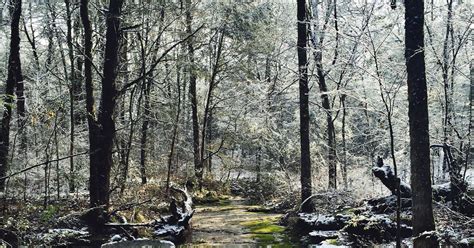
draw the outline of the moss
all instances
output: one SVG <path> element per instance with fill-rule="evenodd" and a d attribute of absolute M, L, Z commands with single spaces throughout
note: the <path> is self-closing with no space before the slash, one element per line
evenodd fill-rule
<path fill-rule="evenodd" d="M 227 195 L 221 195 L 214 191 L 208 191 L 204 189 L 203 190 L 195 193 L 194 196 L 193 200 L 196 204 L 201 205 L 208 206 L 206 205 L 219 206 L 226 206 L 231 204 L 230 199 L 229 201 L 230 197 Z"/>
<path fill-rule="evenodd" d="M 40 215 L 41 220 L 45 222 L 50 220 L 58 213 L 59 209 L 57 206 L 52 205 L 48 205 L 45 210 L 41 213 L 41 217 Z"/>
<path fill-rule="evenodd" d="M 249 221 L 243 222 L 240 224 L 248 228 L 249 228 L 252 233 L 267 234 L 276 233 L 280 233 L 284 231 L 285 229 L 284 227 L 277 225 L 276 225 L 278 218 L 273 217 L 270 217 L 266 218 Z"/>
<path fill-rule="evenodd" d="M 288 237 L 284 235 L 274 234 L 252 234 L 251 237 L 257 241 L 257 247 L 266 247 L 270 246 L 273 248 L 281 248 L 294 247 L 293 243 L 291 243 Z"/>
<path fill-rule="evenodd" d="M 242 222 L 241 221 L 241 225 L 249 229 L 251 237 L 257 241 L 257 247 L 265 247 L 269 245 L 273 247 L 279 247 L 284 248 L 289 247 L 293 247 L 289 239 L 284 232 L 285 228 L 276 224 L 278 220 L 278 217 L 274 217 L 272 216 L 250 221 Z"/>
<path fill-rule="evenodd" d="M 142 222 L 146 222 L 148 221 L 144 214 L 140 211 L 136 211 L 134 217 L 135 221 L 140 223 Z"/>
<path fill-rule="evenodd" d="M 326 242 L 327 244 L 332 245 L 337 245 L 338 244 L 338 240 L 336 239 L 327 239 Z"/>

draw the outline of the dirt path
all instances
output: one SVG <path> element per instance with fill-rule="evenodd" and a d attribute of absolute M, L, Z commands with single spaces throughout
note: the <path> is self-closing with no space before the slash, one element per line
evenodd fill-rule
<path fill-rule="evenodd" d="M 255 208 L 255 206 L 246 205 L 243 199 L 236 198 L 228 201 L 220 202 L 214 205 L 201 206 L 197 206 L 196 211 L 192 219 L 192 242 L 182 247 L 265 247 L 270 244 L 273 247 L 292 247 L 287 237 L 284 233 L 284 228 L 277 225 L 277 223 L 282 214 L 271 214 L 260 212 L 253 212 L 247 211 L 251 208 Z"/>

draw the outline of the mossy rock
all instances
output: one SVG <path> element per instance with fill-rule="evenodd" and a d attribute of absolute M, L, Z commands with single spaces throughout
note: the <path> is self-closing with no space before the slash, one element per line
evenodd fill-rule
<path fill-rule="evenodd" d="M 392 221 L 387 217 L 383 215 L 375 215 L 368 217 L 361 215 L 351 219 L 348 223 L 343 230 L 355 238 L 360 237 L 364 237 L 377 242 L 382 243 L 388 241 L 393 241 L 396 236 L 396 223 Z M 402 224 L 401 227 L 401 234 L 402 238 L 406 238 L 412 236 L 412 228 L 406 225 Z"/>

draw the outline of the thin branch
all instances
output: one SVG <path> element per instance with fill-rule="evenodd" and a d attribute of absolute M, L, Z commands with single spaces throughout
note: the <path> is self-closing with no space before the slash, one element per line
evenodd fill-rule
<path fill-rule="evenodd" d="M 80 153 L 63 157 L 61 158 L 50 160 L 34 165 L 21 170 L 13 173 L 7 176 L 1 177 L 0 180 L 8 179 L 9 178 L 25 172 L 43 165 L 45 165 L 49 163 L 61 161 L 73 157 L 84 155 L 89 153 L 88 151 L 86 152 Z"/>
<path fill-rule="evenodd" d="M 118 95 L 120 95 L 127 91 L 128 88 L 139 82 L 152 73 L 160 62 L 164 59 L 166 55 L 176 47 L 187 40 L 193 36 L 200 30 L 204 27 L 204 23 L 192 33 L 174 44 L 162 53 L 160 57 L 153 63 L 151 67 L 148 71 L 132 81 L 124 85 L 120 91 L 119 89 Z"/>

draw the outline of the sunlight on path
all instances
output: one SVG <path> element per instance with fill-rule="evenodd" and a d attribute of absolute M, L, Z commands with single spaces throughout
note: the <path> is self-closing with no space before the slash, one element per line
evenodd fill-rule
<path fill-rule="evenodd" d="M 196 207 L 196 212 L 192 220 L 192 243 L 180 247 L 266 247 L 270 245 L 273 247 L 293 247 L 288 243 L 288 239 L 283 232 L 284 228 L 276 224 L 282 215 L 247 211 L 255 206 L 246 205 L 244 199 L 235 198 L 228 201 L 220 202 L 213 205 L 199 206 Z"/>

